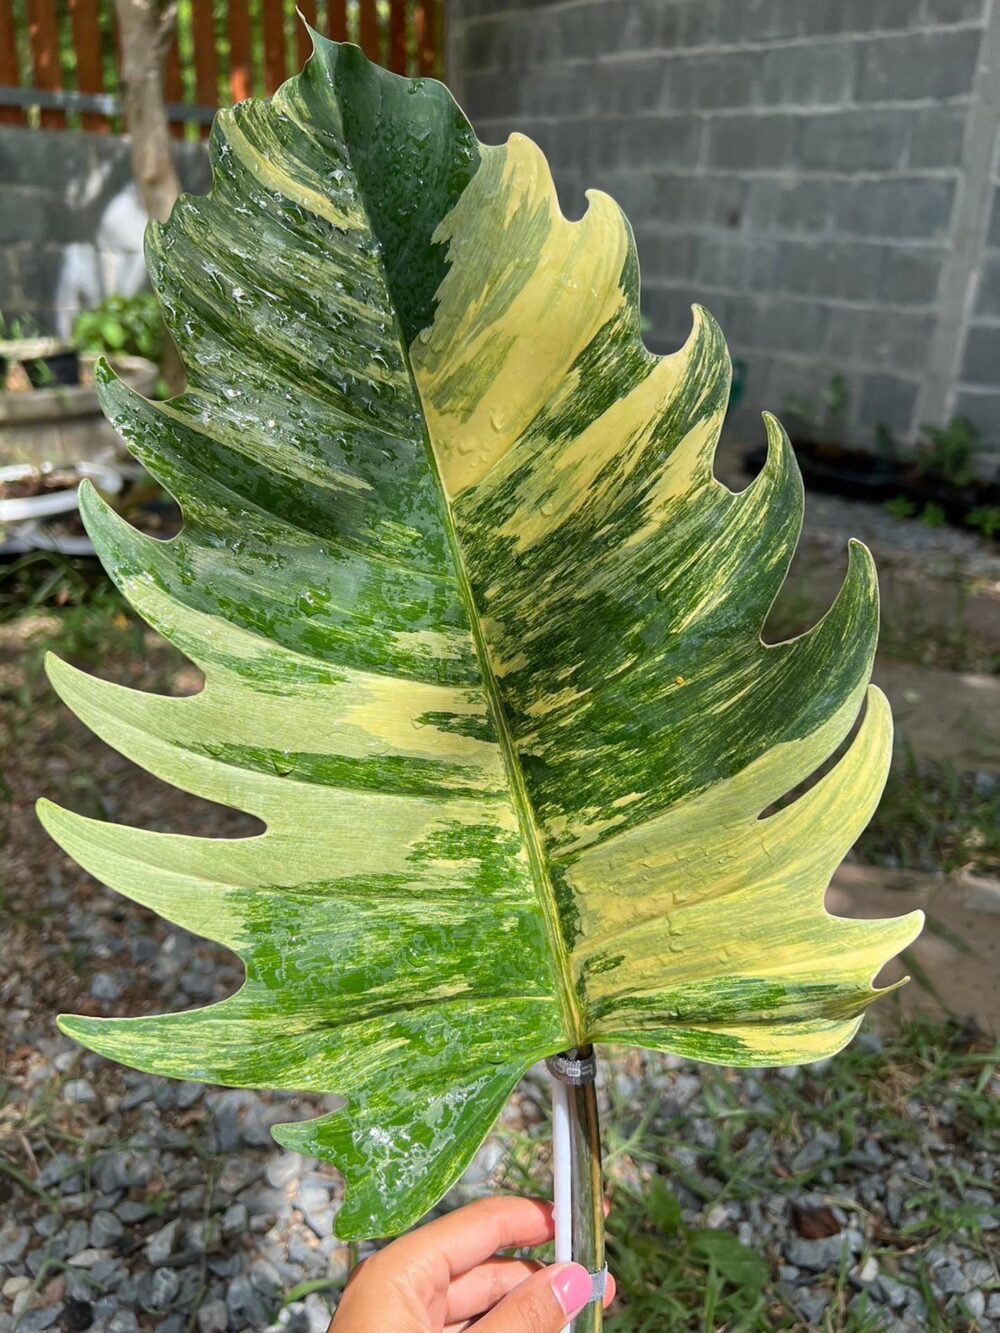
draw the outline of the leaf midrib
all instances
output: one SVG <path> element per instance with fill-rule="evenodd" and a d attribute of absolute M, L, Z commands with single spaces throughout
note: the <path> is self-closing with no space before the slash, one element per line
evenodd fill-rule
<path fill-rule="evenodd" d="M 555 967 L 558 996 L 568 1046 L 582 1045 L 587 1039 L 573 981 L 570 955 L 564 940 L 555 890 L 547 867 L 547 857 L 528 793 L 512 735 L 506 722 L 498 681 L 493 670 L 451 506 L 427 423 L 422 397 L 413 370 L 409 348 L 399 318 L 398 305 L 386 264 L 382 245 L 367 206 L 367 190 L 353 160 L 353 147 L 345 134 L 344 145 L 357 182 L 357 195 L 377 249 L 377 260 L 389 299 L 390 312 L 412 392 L 420 409 L 421 434 L 440 504 L 442 521 L 455 568 L 460 596 L 468 617 L 478 663 L 487 694 L 515 812 L 530 865 L 532 879 L 542 911 L 551 957 Z"/>
<path fill-rule="evenodd" d="M 459 589 L 468 615 L 477 657 L 487 693 L 514 807 L 529 860 L 533 880 L 543 913 L 551 952 L 556 967 L 559 996 L 568 1045 L 582 1045 L 586 1039 L 580 1010 L 573 985 L 570 958 L 564 942 L 555 891 L 547 867 L 547 858 L 528 793 L 512 735 L 507 725 L 497 680 L 491 666 L 479 616 L 456 530 L 450 503 L 444 488 L 430 435 L 424 423 L 423 434 L 442 502 L 447 537 L 457 569 Z"/>

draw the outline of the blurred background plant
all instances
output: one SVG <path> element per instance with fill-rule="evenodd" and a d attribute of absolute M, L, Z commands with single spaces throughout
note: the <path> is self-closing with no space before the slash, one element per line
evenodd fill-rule
<path fill-rule="evenodd" d="M 80 353 L 110 356 L 117 354 L 142 357 L 159 363 L 163 354 L 167 334 L 155 296 L 149 291 L 130 296 L 111 294 L 97 306 L 78 315 L 73 328 L 73 340 Z"/>

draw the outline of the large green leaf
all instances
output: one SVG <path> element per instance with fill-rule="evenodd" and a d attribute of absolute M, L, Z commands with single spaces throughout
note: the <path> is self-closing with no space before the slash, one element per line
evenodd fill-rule
<path fill-rule="evenodd" d="M 879 799 L 892 733 L 885 700 L 872 690 L 858 734 L 832 771 L 778 813 L 762 814 L 816 771 L 846 737 L 862 708 L 876 638 L 877 588 L 868 552 L 854 545 L 843 590 L 821 624 L 792 642 L 764 646 L 759 632 L 790 561 L 801 522 L 802 488 L 786 438 L 772 419 L 767 469 L 740 495 L 713 479 L 712 457 L 729 391 L 729 360 L 716 324 L 698 309 L 687 345 L 666 359 L 646 352 L 639 335 L 637 263 L 630 230 L 615 203 L 595 192 L 581 222 L 562 218 L 543 156 L 526 138 L 482 147 L 441 85 L 387 76 L 352 49 L 319 40 L 313 60 L 269 102 L 247 102 L 219 115 L 212 138 L 213 193 L 180 200 L 168 225 L 149 230 L 149 269 L 190 376 L 184 395 L 153 405 L 103 371 L 104 408 L 131 449 L 183 504 L 185 530 L 168 544 L 141 537 L 87 489 L 80 504 L 103 562 L 136 609 L 205 670 L 205 691 L 187 700 L 137 694 L 52 662 L 51 678 L 65 701 L 107 742 L 173 785 L 258 815 L 267 832 L 233 841 L 165 835 L 93 821 L 42 803 L 42 821 L 63 846 L 104 883 L 242 956 L 247 982 L 231 999 L 193 1012 L 124 1020 L 63 1018 L 63 1029 L 100 1053 L 162 1075 L 343 1095 L 343 1111 L 274 1131 L 281 1142 L 334 1161 L 348 1181 L 341 1235 L 391 1234 L 416 1220 L 462 1172 L 522 1072 L 539 1058 L 586 1040 L 617 1040 L 740 1066 L 809 1060 L 837 1050 L 855 1031 L 880 965 L 917 933 L 919 914 L 888 922 L 836 920 L 822 906 L 827 881 Z"/>

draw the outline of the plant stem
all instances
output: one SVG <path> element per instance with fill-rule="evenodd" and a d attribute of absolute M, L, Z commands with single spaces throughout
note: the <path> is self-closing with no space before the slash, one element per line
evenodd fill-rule
<path fill-rule="evenodd" d="M 573 1220 L 573 1259 L 594 1273 L 603 1268 L 605 1262 L 604 1201 L 599 1118 L 595 1084 L 589 1083 L 570 1088 L 570 1116 L 572 1136 Z M 572 1323 L 573 1333 L 601 1333 L 603 1326 L 603 1308 L 601 1302 L 593 1302 Z M 591 1054 L 592 1047 L 579 1048 L 578 1056 L 583 1059 Z"/>

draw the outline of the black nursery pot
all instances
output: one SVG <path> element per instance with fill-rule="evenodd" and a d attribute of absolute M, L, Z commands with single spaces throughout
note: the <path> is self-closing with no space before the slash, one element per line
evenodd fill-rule
<path fill-rule="evenodd" d="M 74 350 L 67 350 L 36 358 L 26 359 L 22 363 L 29 380 L 34 388 L 41 389 L 57 386 L 72 386 L 80 384 L 80 371 L 78 353 Z"/>
<path fill-rule="evenodd" d="M 904 473 L 896 461 L 837 445 L 800 440 L 795 443 L 794 450 L 804 481 L 814 489 L 853 498 L 877 502 L 893 498 L 904 484 Z M 767 457 L 767 448 L 762 445 L 744 453 L 744 463 L 749 472 L 757 472 L 763 467 Z"/>

